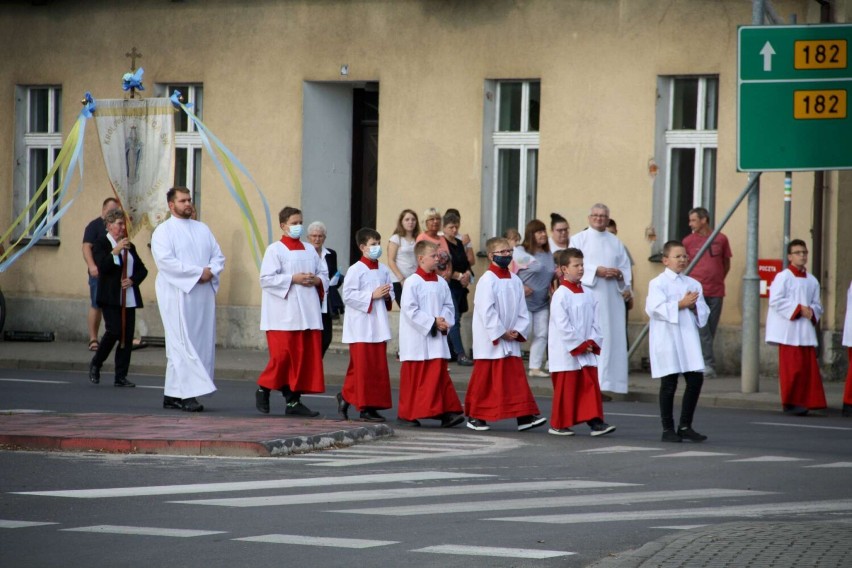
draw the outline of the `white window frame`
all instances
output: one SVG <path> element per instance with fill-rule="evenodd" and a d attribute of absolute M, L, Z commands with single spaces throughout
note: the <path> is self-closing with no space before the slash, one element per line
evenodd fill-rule
<path fill-rule="evenodd" d="M 498 230 L 500 150 L 520 150 L 520 164 L 518 198 L 518 217 L 519 225 L 518 230 L 522 232 L 527 222 L 535 217 L 536 188 L 528 187 L 529 175 L 528 155 L 530 150 L 540 151 L 540 131 L 529 131 L 530 84 L 540 83 L 540 79 L 506 79 L 486 81 L 486 140 L 490 143 L 483 154 L 487 162 L 484 166 L 483 187 L 486 191 L 483 201 L 483 225 L 481 249 L 488 237 L 497 235 Z M 520 131 L 500 131 L 499 126 L 501 102 L 500 87 L 502 83 L 521 83 L 522 90 L 520 116 L 521 115 Z M 531 212 L 526 209 L 528 200 L 533 204 Z M 536 171 L 536 183 L 538 179 L 538 171 Z"/>
<path fill-rule="evenodd" d="M 200 171 L 196 172 L 194 156 L 196 151 L 201 152 L 203 146 L 200 135 L 195 125 L 191 120 L 187 120 L 187 131 L 181 131 L 175 130 L 175 150 L 180 149 L 186 150 L 187 157 L 186 164 L 186 185 L 190 190 L 193 201 L 200 217 L 201 196 L 202 198 Z M 191 110 L 197 109 L 197 100 L 200 93 L 203 100 L 203 84 L 197 83 L 178 83 L 159 84 L 158 89 L 160 96 L 168 97 L 174 88 L 180 87 L 182 96 L 186 105 L 192 105 Z M 174 174 L 177 178 L 177 168 Z"/>
<path fill-rule="evenodd" d="M 22 213 L 44 179 L 32 179 L 30 159 L 32 150 L 47 150 L 47 172 L 54 166 L 56 157 L 63 144 L 61 129 L 61 104 L 62 88 L 58 85 L 29 85 L 16 87 L 15 125 L 15 159 L 13 181 L 13 209 L 15 218 Z M 48 119 L 47 132 L 33 132 L 30 121 L 31 113 L 30 103 L 32 90 L 48 89 L 47 113 Z M 48 219 L 52 218 L 58 189 L 58 176 L 54 176 L 49 182 L 45 192 L 48 203 Z M 31 221 L 31 210 L 27 209 L 25 217 L 14 237 L 19 238 Z M 50 240 L 58 240 L 59 234 L 57 223 L 42 238 L 48 244 Z M 32 237 L 31 229 L 26 232 L 25 238 Z M 58 117 L 56 110 L 57 105 L 60 105 Z"/>
<path fill-rule="evenodd" d="M 658 150 L 657 155 L 663 159 L 658 161 L 659 174 L 655 182 L 655 203 L 662 203 L 662 210 L 655 206 L 654 219 L 658 232 L 658 239 L 653 248 L 659 252 L 664 242 L 673 239 L 681 239 L 684 235 L 671 234 L 674 229 L 671 224 L 671 208 L 673 203 L 672 186 L 672 157 L 674 149 L 694 149 L 695 159 L 693 178 L 693 201 L 690 207 L 706 207 L 713 216 L 715 209 L 715 187 L 705 187 L 705 150 L 715 149 L 718 161 L 718 129 L 706 129 L 707 87 L 708 79 L 716 80 L 717 84 L 716 96 L 719 92 L 718 75 L 683 75 L 660 77 L 662 95 L 664 104 L 659 107 L 657 121 L 665 125 L 661 133 L 658 127 L 658 149 L 662 144 L 662 157 Z M 696 129 L 673 129 L 675 102 L 675 87 L 676 79 L 698 79 L 696 119 Z M 659 116 L 659 112 L 664 109 L 665 117 Z"/>

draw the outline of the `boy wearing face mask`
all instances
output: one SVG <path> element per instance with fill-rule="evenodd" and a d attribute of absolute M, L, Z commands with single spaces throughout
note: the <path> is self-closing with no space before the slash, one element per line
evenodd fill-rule
<path fill-rule="evenodd" d="M 262 296 L 260 329 L 266 332 L 269 354 L 269 362 L 259 378 L 256 394 L 256 406 L 259 412 L 266 414 L 270 411 L 269 399 L 271 390 L 280 390 L 287 401 L 285 415 L 314 417 L 319 414 L 302 404 L 300 398 L 303 393 L 321 393 L 325 391 L 322 357 L 322 334 L 321 299 L 328 290 L 329 280 L 327 269 L 311 246 L 305 247 L 300 238 L 303 226 L 301 210 L 287 206 L 280 211 L 279 220 L 283 235 L 280 241 L 271 244 L 265 252 L 260 271 L 260 281 Z"/>
<path fill-rule="evenodd" d="M 604 422 L 602 401 L 597 372 L 597 359 L 603 339 L 599 324 L 597 301 L 593 295 L 584 291 L 581 282 L 584 271 L 584 254 L 577 248 L 567 248 L 557 252 L 554 256 L 560 283 L 552 297 L 549 320 L 548 345 L 548 356 L 554 392 L 550 434 L 564 436 L 574 436 L 571 426 L 584 422 L 590 427 L 592 436 L 601 436 L 614 431 L 615 427 Z"/>
<path fill-rule="evenodd" d="M 348 419 L 348 408 L 353 404 L 360 412 L 360 420 L 368 422 L 384 422 L 385 418 L 376 411 L 393 407 L 386 350 L 387 342 L 391 337 L 388 315 L 394 299 L 390 269 L 378 262 L 382 252 L 380 234 L 372 228 L 362 228 L 356 232 L 356 241 L 362 254 L 361 258 L 348 269 L 342 288 L 342 297 L 346 308 L 343 331 L 343 342 L 349 344 L 350 360 L 342 391 L 337 394 L 338 413 L 342 419 Z"/>
<path fill-rule="evenodd" d="M 465 401 L 465 410 L 468 416 L 467 428 L 478 431 L 490 430 L 487 421 L 516 418 L 519 432 L 543 425 L 547 419 L 538 415 L 539 410 L 527 381 L 520 349 L 530 324 L 530 316 L 527 310 L 522 281 L 508 270 L 512 260 L 512 250 L 507 238 L 496 237 L 488 240 L 486 244 L 490 266 L 480 279 L 475 292 L 472 328 L 474 364 Z"/>

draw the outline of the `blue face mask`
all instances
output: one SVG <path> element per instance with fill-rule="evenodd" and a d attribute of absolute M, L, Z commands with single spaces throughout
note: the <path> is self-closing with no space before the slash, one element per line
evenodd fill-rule
<path fill-rule="evenodd" d="M 494 263 L 499 267 L 503 269 L 507 269 L 512 261 L 512 256 L 508 255 L 504 256 L 495 255 L 492 257 Z"/>
<path fill-rule="evenodd" d="M 289 237 L 296 239 L 300 238 L 302 234 L 303 229 L 303 225 L 299 224 L 300 225 L 291 225 L 289 228 Z"/>
<path fill-rule="evenodd" d="M 382 253 L 382 249 L 381 245 L 374 245 L 370 246 L 366 256 L 372 260 L 376 260 L 380 258 Z"/>

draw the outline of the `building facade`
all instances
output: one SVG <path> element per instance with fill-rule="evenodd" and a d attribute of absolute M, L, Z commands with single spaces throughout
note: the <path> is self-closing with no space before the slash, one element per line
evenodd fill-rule
<path fill-rule="evenodd" d="M 457 208 L 479 252 L 488 237 L 557 211 L 569 220 L 572 233 L 584 229 L 589 207 L 598 201 L 608 204 L 634 260 L 637 308 L 630 313 L 632 328 L 641 328 L 647 282 L 663 269 L 656 257 L 664 241 L 687 235 L 686 211 L 699 204 L 721 218 L 746 185 L 747 175 L 736 170 L 737 26 L 751 24 L 751 3 L 741 0 L 363 0 L 314 2 L 309 0 L 138 0 L 132 3 L 67 1 L 7 2 L 0 5 L 0 117 L 0 228 L 9 227 L 50 166 L 79 111 L 78 102 L 87 90 L 97 98 L 122 98 L 121 77 L 131 66 L 130 52 L 145 71 L 143 96 L 166 95 L 178 88 L 195 104 L 202 119 L 247 166 L 270 202 L 277 237 L 277 211 L 286 204 L 303 208 L 306 222 L 322 220 L 329 228 L 328 246 L 337 250 L 344 266 L 353 259 L 352 234 L 361 226 L 375 226 L 387 241 L 401 209 Z M 86 272 L 79 252 L 83 227 L 99 213 L 102 200 L 111 194 L 94 128 L 86 130 L 84 190 L 56 230 L 0 276 L 8 307 L 7 329 L 50 329 L 64 339 L 85 339 Z M 176 182 L 193 188 L 201 219 L 213 229 L 228 259 L 218 298 L 221 344 L 260 348 L 258 278 L 236 209 L 191 124 L 176 114 Z M 792 236 L 820 241 L 826 366 L 837 357 L 848 283 L 852 277 L 852 253 L 844 246 L 852 234 L 852 173 L 828 172 L 821 188 L 823 222 L 814 235 L 814 173 L 794 174 Z M 738 372 L 747 216 L 743 205 L 724 228 L 734 252 L 718 347 L 724 354 L 722 371 Z M 782 258 L 784 174 L 763 174 L 760 201 L 760 258 Z M 801 24 L 820 22 L 820 5 L 812 0 L 772 1 L 774 11 Z M 143 334 L 161 331 L 151 278 L 142 291 L 149 306 L 138 315 Z M 847 2 L 832 2 L 832 21 L 846 22 Z M 770 373 L 777 357 L 764 347 L 762 362 Z M 148 247 L 140 246 L 146 264 L 155 272 Z M 150 241 L 149 230 L 136 235 L 137 244 Z"/>

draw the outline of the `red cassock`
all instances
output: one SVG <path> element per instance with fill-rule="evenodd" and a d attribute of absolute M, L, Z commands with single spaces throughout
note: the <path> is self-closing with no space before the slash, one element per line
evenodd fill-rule
<path fill-rule="evenodd" d="M 571 427 L 582 422 L 586 422 L 595 418 L 603 419 L 603 409 L 597 371 L 596 367 L 586 366 L 576 371 L 562 371 L 552 373 L 551 377 L 553 384 L 553 402 L 550 420 L 551 427 L 558 429 Z"/>
<path fill-rule="evenodd" d="M 447 362 L 443 359 L 433 359 L 422 361 L 403 361 L 401 365 L 398 416 L 406 420 L 412 420 L 424 418 L 433 418 L 445 413 L 462 413 L 462 406 L 447 369 Z"/>
<path fill-rule="evenodd" d="M 848 347 L 847 352 L 849 364 L 846 380 L 845 388 L 843 398 L 843 405 L 852 405 L 852 347 Z"/>
<path fill-rule="evenodd" d="M 273 390 L 280 390 L 286 386 L 296 393 L 321 393 L 325 391 L 320 330 L 271 330 L 266 332 L 269 351 L 269 362 L 258 379 L 258 385 Z"/>
<path fill-rule="evenodd" d="M 465 398 L 465 412 L 469 417 L 487 421 L 491 421 L 539 414 L 539 409 L 528 384 L 524 369 L 523 360 L 519 357 L 511 356 L 499 359 L 476 359 Z"/>
<path fill-rule="evenodd" d="M 816 348 L 812 346 L 794 346 L 780 344 L 779 349 L 779 374 L 781 403 L 786 406 L 797 406 L 809 409 L 825 409 L 827 405 L 817 360 Z"/>
<path fill-rule="evenodd" d="M 372 409 L 387 409 L 392 407 L 392 400 L 386 350 L 387 342 L 375 343 L 349 343 L 350 361 L 342 391 L 342 396 L 346 401 L 362 411 L 367 408 Z"/>

